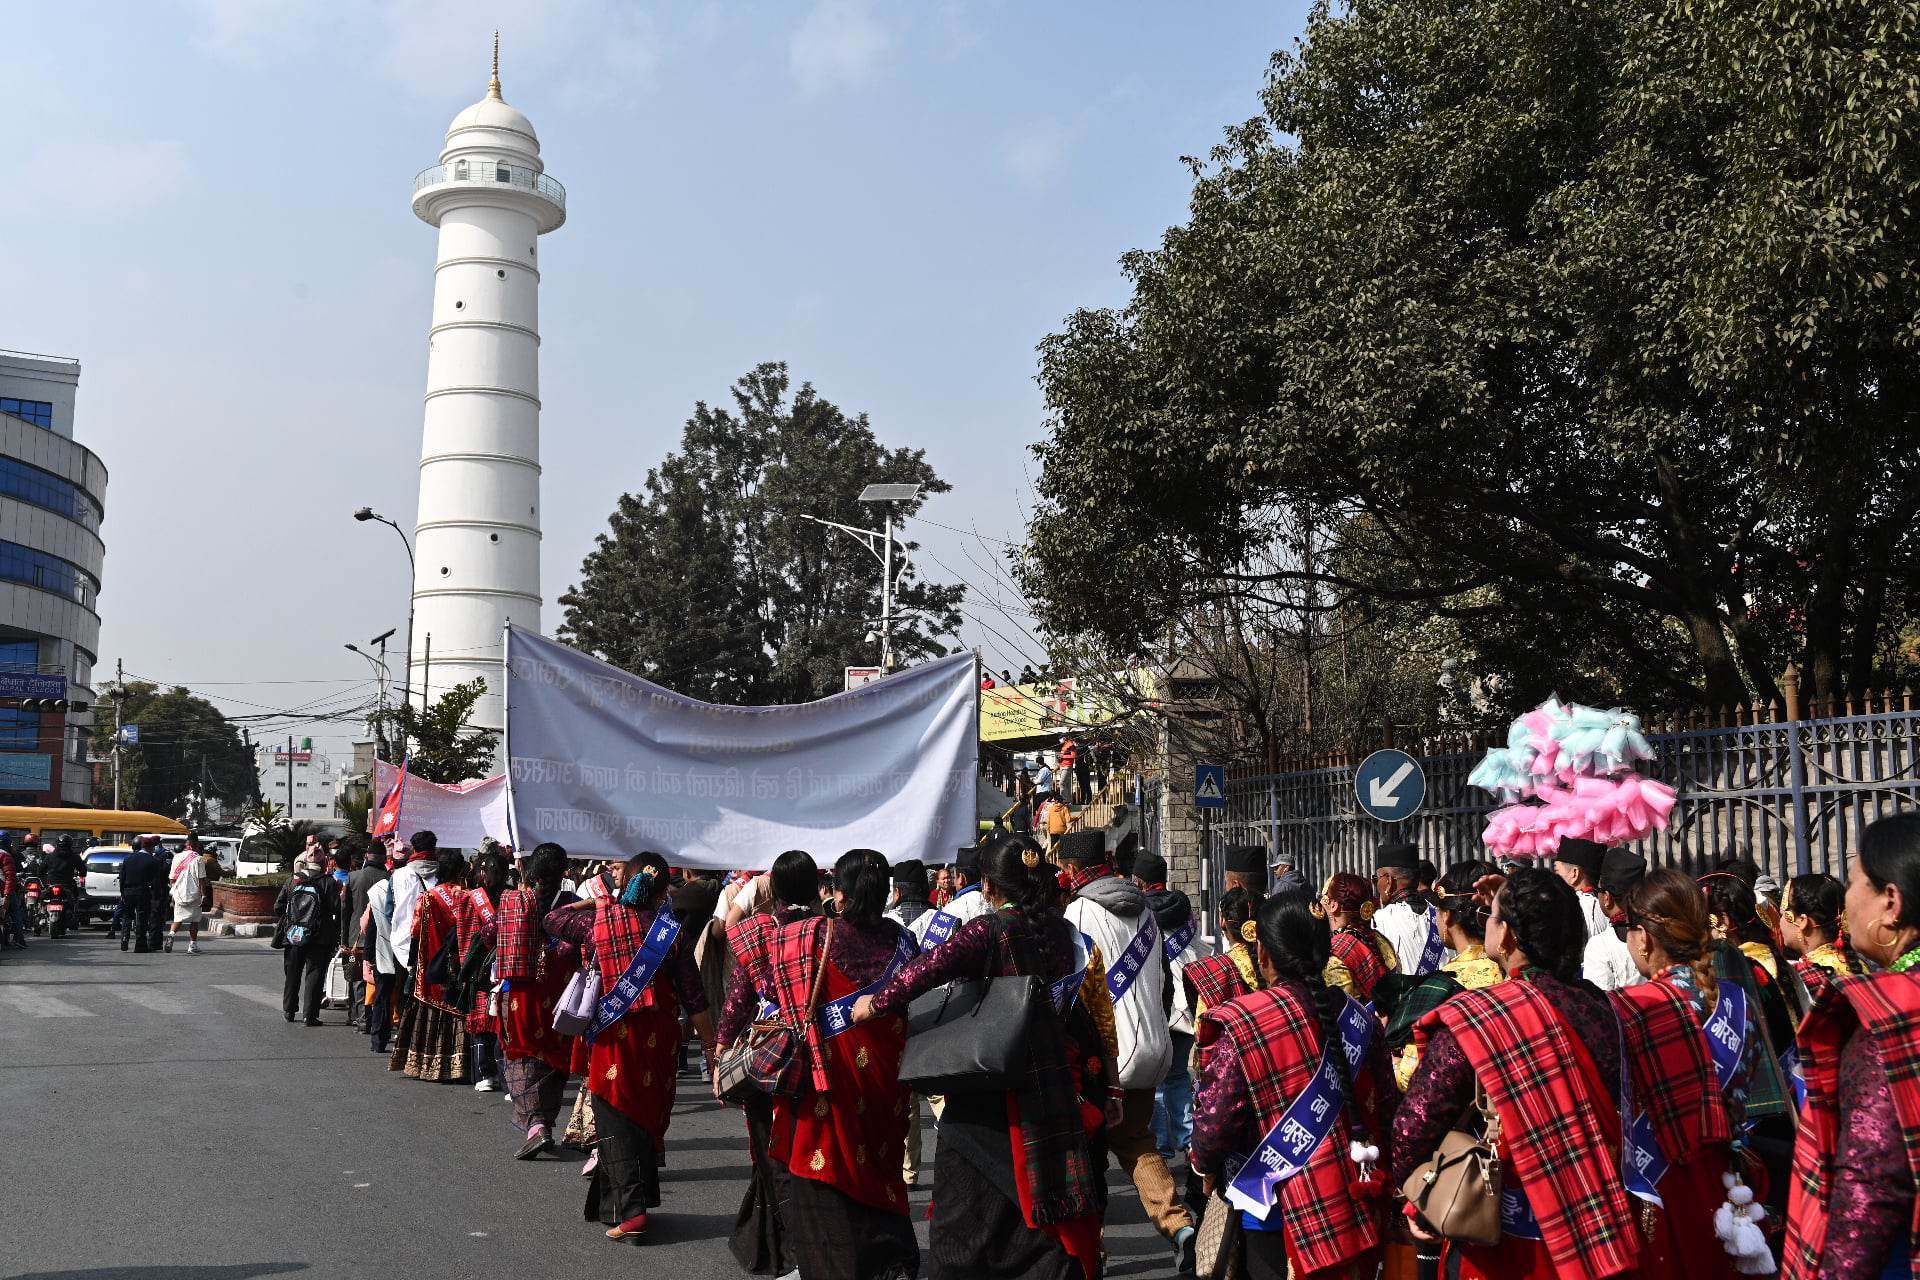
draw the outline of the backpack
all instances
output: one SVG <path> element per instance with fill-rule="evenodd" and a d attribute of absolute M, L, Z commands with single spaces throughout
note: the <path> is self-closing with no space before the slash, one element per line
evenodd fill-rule
<path fill-rule="evenodd" d="M 321 898 L 318 888 L 310 882 L 299 882 L 291 891 L 287 909 L 285 938 L 289 946 L 302 946 L 308 941 L 320 919 L 322 908 Z"/>

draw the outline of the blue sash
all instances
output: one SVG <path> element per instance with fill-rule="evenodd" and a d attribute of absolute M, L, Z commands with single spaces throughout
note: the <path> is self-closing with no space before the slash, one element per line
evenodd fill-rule
<path fill-rule="evenodd" d="M 1088 935 L 1081 933 L 1080 938 L 1083 949 L 1076 969 L 1050 984 L 1049 992 L 1052 1003 L 1057 1013 L 1065 1013 L 1078 993 L 1085 978 L 1094 944 Z"/>
<path fill-rule="evenodd" d="M 1807 1085 L 1797 1046 L 1790 1046 L 1779 1056 L 1779 1063 L 1787 1081 L 1792 1089 L 1797 1110 L 1804 1110 L 1807 1096 Z"/>
<path fill-rule="evenodd" d="M 1163 938 L 1163 949 L 1170 963 L 1176 961 L 1191 943 L 1196 931 L 1195 924 L 1190 920 L 1188 924 Z"/>
<path fill-rule="evenodd" d="M 930 949 L 948 942 L 961 922 L 958 918 L 941 909 L 935 912 L 925 934 L 924 948 Z M 981 886 L 977 883 L 962 890 L 951 899 L 949 905 L 968 894 L 978 892 Z"/>
<path fill-rule="evenodd" d="M 1502 1235 L 1534 1241 L 1543 1241 L 1543 1234 L 1526 1198 L 1518 1185 L 1509 1180 L 1502 1185 L 1500 1212 Z"/>
<path fill-rule="evenodd" d="M 1151 955 L 1158 937 L 1158 925 L 1150 910 L 1143 910 L 1142 922 L 1136 934 L 1125 950 L 1114 961 L 1106 976 L 1106 983 L 1111 999 L 1117 1005 L 1137 979 Z"/>
<path fill-rule="evenodd" d="M 1625 1034 L 1622 1026 L 1621 1035 L 1620 1078 L 1621 1088 L 1619 1109 L 1623 1136 L 1622 1170 L 1624 1183 L 1630 1194 L 1649 1204 L 1665 1207 L 1656 1187 L 1671 1165 L 1659 1145 L 1657 1135 L 1648 1116 L 1636 1109 Z"/>
<path fill-rule="evenodd" d="M 836 1037 L 852 1027 L 852 1007 L 861 997 L 878 993 L 917 953 L 915 942 L 910 932 L 902 929 L 893 955 L 886 969 L 875 981 L 856 991 L 823 1005 L 817 1015 L 824 1039 Z"/>
<path fill-rule="evenodd" d="M 1340 1019 L 1338 1040 L 1327 1044 L 1312 1079 L 1263 1138 L 1236 1177 L 1227 1185 L 1226 1198 L 1236 1207 L 1263 1223 L 1277 1200 L 1279 1185 L 1302 1171 L 1313 1154 L 1330 1135 L 1348 1099 L 1349 1082 L 1358 1071 L 1380 1026 L 1370 1005 L 1361 1005 L 1348 996 Z"/>
<path fill-rule="evenodd" d="M 626 1014 L 656 975 L 680 935 L 682 925 L 664 899 L 644 943 L 611 991 L 603 994 L 598 1004 L 594 1021 L 586 1034 L 589 1041 Z"/>
<path fill-rule="evenodd" d="M 1746 995 L 1743 989 L 1731 981 L 1722 981 L 1719 988 L 1720 994 L 1713 1014 L 1705 1024 L 1706 1036 L 1720 1086 L 1723 1091 L 1731 1088 L 1743 1059 L 1748 1027 Z"/>
<path fill-rule="evenodd" d="M 1444 958 L 1445 946 L 1439 923 L 1439 914 L 1436 907 L 1429 905 L 1426 912 L 1429 928 L 1428 935 L 1414 972 L 1416 976 L 1425 976 L 1436 971 Z"/>

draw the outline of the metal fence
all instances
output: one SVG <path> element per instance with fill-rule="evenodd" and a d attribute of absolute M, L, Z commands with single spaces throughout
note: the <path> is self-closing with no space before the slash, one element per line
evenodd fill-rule
<path fill-rule="evenodd" d="M 1893 712 L 1664 732 L 1649 735 L 1657 757 L 1644 770 L 1676 787 L 1678 799 L 1671 828 L 1636 847 L 1657 865 L 1689 865 L 1742 853 L 1779 878 L 1817 870 L 1842 877 L 1860 826 L 1876 817 L 1920 804 L 1920 711 Z M 1403 823 L 1386 824 L 1366 816 L 1355 803 L 1353 764 L 1229 779 L 1226 807 L 1214 814 L 1208 859 L 1217 874 L 1220 851 L 1230 843 L 1265 843 L 1273 854 L 1287 853 L 1313 882 L 1339 869 L 1370 873 L 1375 848 L 1390 838 L 1412 839 L 1438 865 L 1482 854 L 1481 829 L 1498 801 L 1465 781 L 1483 752 L 1462 751 L 1419 757 L 1427 778 L 1426 807 Z M 1143 846 L 1162 851 L 1158 780 L 1142 783 Z"/>

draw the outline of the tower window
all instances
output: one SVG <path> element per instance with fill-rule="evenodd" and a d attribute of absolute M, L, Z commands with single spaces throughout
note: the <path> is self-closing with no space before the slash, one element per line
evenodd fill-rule
<path fill-rule="evenodd" d="M 499 536 L 496 532 L 490 535 L 490 541 L 494 543 L 499 543 Z"/>
<path fill-rule="evenodd" d="M 497 165 L 496 174 L 497 181 L 504 183 L 511 183 L 511 175 L 509 167 L 504 164 Z"/>
<path fill-rule="evenodd" d="M 467 161 L 463 159 L 456 162 L 454 170 L 454 176 L 456 180 L 467 180 L 469 177 L 469 166 Z"/>
<path fill-rule="evenodd" d="M 442 576 L 449 576 L 451 570 L 446 566 L 441 566 L 440 572 Z"/>
<path fill-rule="evenodd" d="M 496 272 L 497 277 L 501 279 L 506 279 L 506 272 L 502 269 L 498 269 Z"/>
<path fill-rule="evenodd" d="M 454 304 L 454 310 L 464 310 L 464 301 L 456 300 Z"/>

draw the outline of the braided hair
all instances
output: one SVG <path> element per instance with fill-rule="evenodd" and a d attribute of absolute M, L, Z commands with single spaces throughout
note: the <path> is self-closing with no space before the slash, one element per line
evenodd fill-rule
<path fill-rule="evenodd" d="M 528 875 L 530 886 L 534 889 L 538 913 L 542 915 L 552 906 L 561 890 L 568 863 L 567 853 L 563 846 L 552 842 L 544 842 L 534 848 L 529 858 Z"/>
<path fill-rule="evenodd" d="M 1760 918 L 1758 900 L 1752 886 L 1737 873 L 1716 871 L 1700 878 L 1699 885 L 1711 914 L 1718 918 L 1729 937 L 1736 943 L 1757 943 L 1765 947 L 1774 960 L 1775 972 L 1784 976 L 1790 972 L 1786 958 L 1770 929 Z"/>
<path fill-rule="evenodd" d="M 1264 890 L 1237 886 L 1223 895 L 1219 907 L 1225 932 L 1232 942 L 1244 942 L 1243 929 L 1248 922 L 1256 919 L 1266 898 Z"/>
<path fill-rule="evenodd" d="M 1261 964 L 1272 967 L 1278 979 L 1303 986 L 1313 1000 L 1319 1017 L 1323 1044 L 1331 1044 L 1339 1034 L 1339 1022 L 1347 998 L 1341 990 L 1327 985 L 1324 974 L 1331 955 L 1331 929 L 1325 917 L 1312 912 L 1316 904 L 1310 889 L 1289 886 L 1267 897 L 1259 906 L 1256 924 Z"/>
<path fill-rule="evenodd" d="M 1587 930 L 1576 890 L 1552 872 L 1536 867 L 1523 867 L 1512 872 L 1500 890 L 1497 903 L 1502 919 L 1514 936 L 1517 946 L 1533 964 L 1563 982 L 1574 983 L 1581 978 Z"/>
<path fill-rule="evenodd" d="M 1844 918 L 1845 886 L 1833 876 L 1823 873 L 1810 873 L 1793 877 L 1787 884 L 1782 907 L 1782 920 L 1797 916 L 1806 916 L 1840 951 L 1850 972 L 1861 973 L 1862 966 L 1846 935 Z"/>
<path fill-rule="evenodd" d="M 1707 901 L 1699 886 L 1682 873 L 1667 867 L 1647 873 L 1627 889 L 1623 905 L 1632 926 L 1642 929 L 1673 963 L 1690 965 L 1699 988 L 1709 1008 L 1717 1001 L 1718 985 L 1714 970 L 1712 933 Z"/>
<path fill-rule="evenodd" d="M 1476 942 L 1484 942 L 1489 908 L 1474 895 L 1475 885 L 1484 877 L 1499 874 L 1493 862 L 1482 860 L 1470 860 L 1452 865 L 1438 882 L 1437 906 L 1453 926 Z"/>

